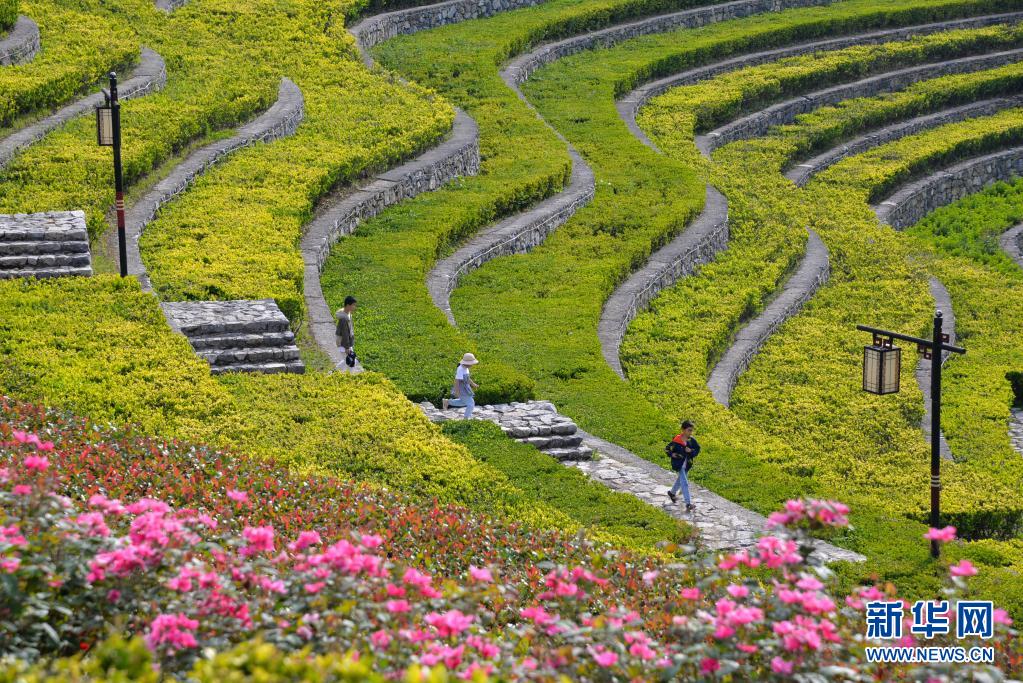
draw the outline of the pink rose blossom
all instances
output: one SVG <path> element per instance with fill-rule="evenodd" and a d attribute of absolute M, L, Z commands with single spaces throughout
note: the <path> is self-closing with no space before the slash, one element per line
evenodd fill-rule
<path fill-rule="evenodd" d="M 928 532 L 924 534 L 924 538 L 930 540 L 935 540 L 941 542 L 950 542 L 955 540 L 956 536 L 956 527 L 952 526 L 947 526 L 941 529 L 935 528 L 930 528 Z"/>
<path fill-rule="evenodd" d="M 949 570 L 952 577 L 964 577 L 976 575 L 978 572 L 969 560 L 963 559 L 956 565 L 951 566 Z"/>
<path fill-rule="evenodd" d="M 370 638 L 372 645 L 379 650 L 383 650 L 387 648 L 392 641 L 392 637 L 384 630 L 378 630 L 371 635 Z"/>
<path fill-rule="evenodd" d="M 733 584 L 728 586 L 726 590 L 732 597 L 737 599 L 746 597 L 749 593 L 749 589 L 746 586 Z"/>
<path fill-rule="evenodd" d="M 701 660 L 700 669 L 704 675 L 708 675 L 712 674 L 720 669 L 720 664 L 718 660 L 713 658 L 708 657 Z"/>
<path fill-rule="evenodd" d="M 249 500 L 248 493 L 239 490 L 229 489 L 226 494 L 229 499 L 234 502 L 241 504 L 247 503 Z"/>
<path fill-rule="evenodd" d="M 241 550 L 241 554 L 247 556 L 265 552 L 274 552 L 274 530 L 272 526 L 252 527 L 247 526 L 243 529 L 242 536 L 247 542 L 247 546 Z"/>
<path fill-rule="evenodd" d="M 409 612 L 411 608 L 407 600 L 389 600 L 386 604 L 386 609 L 391 613 L 396 614 Z"/>
<path fill-rule="evenodd" d="M 618 659 L 618 655 L 614 652 L 603 650 L 602 648 L 597 650 L 590 648 L 590 652 L 593 657 L 595 662 L 600 666 L 605 668 L 610 667 L 617 663 Z"/>
<path fill-rule="evenodd" d="M 469 572 L 470 577 L 474 582 L 485 583 L 490 583 L 494 581 L 492 574 L 488 568 L 480 568 L 470 565 Z"/>
<path fill-rule="evenodd" d="M 775 656 L 771 661 L 771 667 L 773 672 L 780 675 L 791 675 L 793 671 L 793 663 L 785 660 L 778 656 Z"/>
<path fill-rule="evenodd" d="M 41 456 L 29 456 L 25 458 L 23 465 L 27 470 L 34 471 L 43 472 L 47 470 L 49 466 L 49 462 L 48 458 Z"/>

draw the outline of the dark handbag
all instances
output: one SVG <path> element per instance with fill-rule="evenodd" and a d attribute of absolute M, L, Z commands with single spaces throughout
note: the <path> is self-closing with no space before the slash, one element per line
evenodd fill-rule
<path fill-rule="evenodd" d="M 354 368 L 358 359 L 354 350 L 350 350 L 345 358 L 345 363 L 349 368 Z"/>

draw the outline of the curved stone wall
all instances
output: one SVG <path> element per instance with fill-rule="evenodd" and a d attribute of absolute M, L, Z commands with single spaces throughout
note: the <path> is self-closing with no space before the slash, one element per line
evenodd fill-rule
<path fill-rule="evenodd" d="M 320 281 L 320 273 L 333 244 L 341 237 L 352 233 L 360 222 L 376 215 L 389 206 L 414 197 L 423 192 L 436 189 L 455 178 L 478 173 L 480 161 L 478 128 L 472 118 L 458 110 L 452 131 L 445 141 L 412 160 L 377 176 L 360 188 L 337 195 L 336 201 L 328 197 L 321 205 L 317 215 L 307 227 L 301 245 L 305 267 L 304 292 L 310 327 L 317 345 L 337 363 L 343 362 L 334 339 L 334 317 L 324 297 Z"/>
<path fill-rule="evenodd" d="M 766 306 L 762 313 L 751 321 L 738 332 L 732 344 L 723 355 L 709 376 L 707 385 L 716 401 L 723 406 L 729 406 L 731 395 L 738 378 L 746 369 L 763 344 L 776 329 L 802 307 L 828 279 L 830 271 L 830 262 L 827 248 L 813 230 L 808 229 L 809 236 L 805 255 L 799 267 L 786 283 L 778 296 Z"/>
<path fill-rule="evenodd" d="M 351 26 L 349 30 L 356 38 L 362 50 L 366 51 L 379 44 L 400 35 L 410 35 L 418 32 L 473 19 L 487 17 L 503 12 L 539 4 L 546 0 L 449 0 L 440 3 L 398 10 L 364 18 Z"/>
<path fill-rule="evenodd" d="M 0 66 L 7 66 L 25 63 L 32 60 L 40 49 L 40 34 L 38 26 L 34 21 L 25 16 L 19 16 L 15 24 L 9 32 L 0 39 Z"/>
<path fill-rule="evenodd" d="M 170 12 L 187 4 L 190 0 L 154 0 L 157 8 L 166 12 Z"/>
<path fill-rule="evenodd" d="M 186 190 L 195 179 L 230 153 L 259 142 L 268 142 L 291 135 L 302 121 L 304 114 L 304 103 L 301 91 L 293 82 L 285 77 L 279 87 L 278 100 L 263 114 L 239 128 L 235 135 L 203 147 L 192 153 L 140 199 L 129 208 L 126 215 L 127 256 L 129 273 L 137 277 L 147 291 L 151 286 L 139 252 L 138 241 L 145 228 L 153 219 L 161 206 Z M 109 230 L 110 253 L 118 253 L 117 230 Z"/>
<path fill-rule="evenodd" d="M 812 176 L 848 157 L 862 153 L 870 149 L 923 131 L 972 118 L 990 115 L 1007 108 L 1023 106 L 1023 97 L 1015 97 L 986 100 L 918 117 L 879 129 L 832 148 L 803 163 L 793 166 L 784 174 L 798 186 L 804 186 Z"/>
<path fill-rule="evenodd" d="M 999 242 L 1001 247 L 1010 258 L 1023 269 L 1023 224 L 1019 224 L 1008 230 L 1001 236 Z"/>
<path fill-rule="evenodd" d="M 634 273 L 618 287 L 605 303 L 598 326 L 598 333 L 605 361 L 621 378 L 625 377 L 620 360 L 620 346 L 630 322 L 664 289 L 673 285 L 681 278 L 693 274 L 699 266 L 712 260 L 717 253 L 727 247 L 729 235 L 728 226 L 728 204 L 724 196 L 708 184 L 704 209 L 698 218 L 666 246 L 654 253 L 642 268 Z"/>
<path fill-rule="evenodd" d="M 1023 11 L 913 26 L 816 41 L 759 52 L 739 55 L 735 57 L 678 73 L 647 83 L 636 88 L 616 103 L 620 116 L 635 136 L 648 143 L 646 136 L 636 123 L 637 112 L 651 99 L 675 87 L 689 85 L 716 77 L 727 72 L 784 59 L 825 51 L 838 50 L 858 45 L 866 45 L 898 40 L 945 31 L 978 28 L 997 24 L 1023 21 Z"/>
<path fill-rule="evenodd" d="M 56 128 L 79 116 L 90 113 L 104 101 L 104 96 L 100 91 L 65 106 L 49 116 L 19 130 L 0 141 L 0 167 L 7 165 L 17 152 L 35 142 Z M 143 48 L 139 65 L 134 69 L 128 79 L 119 84 L 119 99 L 125 100 L 142 96 L 163 89 L 167 76 L 164 61 L 158 54 L 147 48 Z"/>
<path fill-rule="evenodd" d="M 511 61 L 504 69 L 516 83 L 523 83 L 538 69 L 549 63 L 584 50 L 609 47 L 629 39 L 651 34 L 698 27 L 714 23 L 747 17 L 752 15 L 801 7 L 830 5 L 836 0 L 738 0 L 730 2 L 663 15 L 614 26 L 582 35 L 542 45 L 536 49 Z"/>
<path fill-rule="evenodd" d="M 1023 175 L 1023 146 L 1014 148 L 968 160 L 903 187 L 887 200 L 874 207 L 875 212 L 881 222 L 900 230 L 911 226 L 936 209 L 975 193 L 998 181 L 1006 181 Z"/>

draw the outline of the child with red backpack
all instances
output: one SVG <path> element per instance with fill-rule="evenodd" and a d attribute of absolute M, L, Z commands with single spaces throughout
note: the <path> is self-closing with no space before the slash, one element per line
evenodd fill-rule
<path fill-rule="evenodd" d="M 692 467 L 694 460 L 700 452 L 700 446 L 692 435 L 696 426 L 690 421 L 686 420 L 681 423 L 681 433 L 675 436 L 665 449 L 670 459 L 672 469 L 678 473 L 678 478 L 667 494 L 673 503 L 677 502 L 677 492 L 681 490 L 686 506 L 686 512 L 694 510 L 689 490 L 687 473 Z"/>

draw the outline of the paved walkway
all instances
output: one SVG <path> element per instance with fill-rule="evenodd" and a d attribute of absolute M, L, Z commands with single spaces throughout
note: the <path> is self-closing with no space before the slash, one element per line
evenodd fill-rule
<path fill-rule="evenodd" d="M 1000 246 L 1013 261 L 1023 268 L 1023 224 L 1018 224 L 1004 233 L 1000 238 Z"/>
<path fill-rule="evenodd" d="M 1016 451 L 1023 455 L 1023 408 L 1012 408 L 1009 426 L 1009 435 L 1011 444 Z"/>
<path fill-rule="evenodd" d="M 640 457 L 621 447 L 580 430 L 576 433 L 583 435 L 583 443 L 598 453 L 597 460 L 564 463 L 580 470 L 593 479 L 617 491 L 631 494 L 671 515 L 692 525 L 699 531 L 699 547 L 715 551 L 746 548 L 755 544 L 757 539 L 765 530 L 766 518 L 724 498 L 697 484 L 690 482 L 690 490 L 695 510 L 690 513 L 684 512 L 684 503 L 672 504 L 666 495 L 675 479 L 674 473 Z M 865 561 L 865 556 L 822 542 L 817 542 L 817 552 L 824 561 Z"/>

